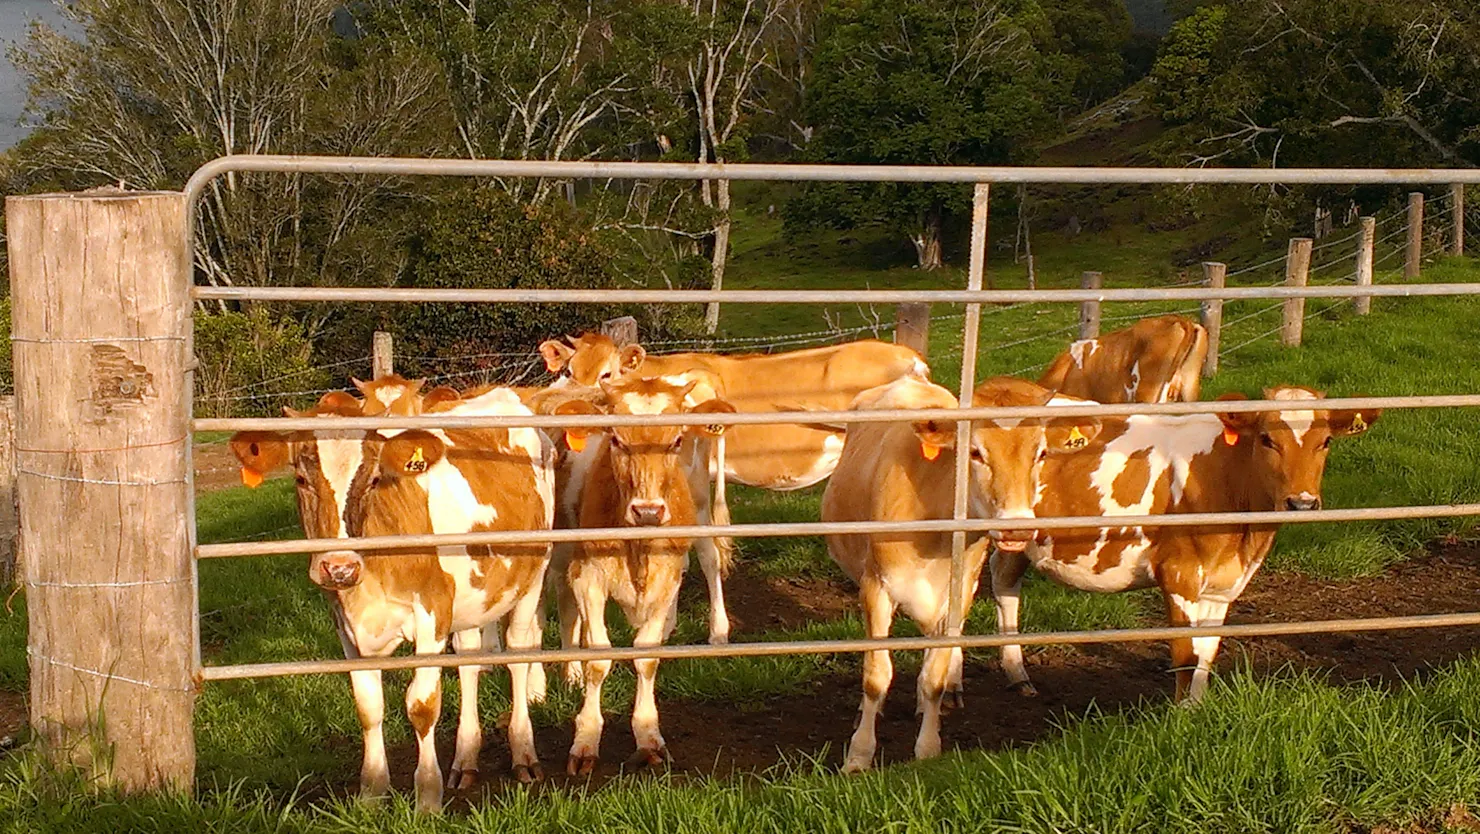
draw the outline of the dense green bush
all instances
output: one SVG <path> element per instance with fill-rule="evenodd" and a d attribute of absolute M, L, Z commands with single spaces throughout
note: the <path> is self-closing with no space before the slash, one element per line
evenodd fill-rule
<path fill-rule="evenodd" d="M 275 413 L 279 406 L 286 404 L 306 404 L 315 398 L 314 393 L 285 397 L 278 392 L 323 389 L 329 381 L 327 372 L 314 366 L 312 343 L 302 326 L 291 318 L 273 316 L 266 308 L 258 306 L 244 312 L 197 313 L 195 317 L 195 351 L 199 364 L 196 373 L 196 413 L 201 416 L 249 416 Z M 5 309 L 8 318 L 8 300 Z"/>

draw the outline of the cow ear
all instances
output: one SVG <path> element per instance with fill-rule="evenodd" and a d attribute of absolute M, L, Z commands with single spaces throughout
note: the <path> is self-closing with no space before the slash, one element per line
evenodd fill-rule
<path fill-rule="evenodd" d="M 1046 447 L 1053 452 L 1074 452 L 1088 447 L 1100 434 L 1102 427 L 1101 423 L 1096 417 L 1065 417 L 1050 419 L 1045 430 Z"/>
<path fill-rule="evenodd" d="M 939 455 L 941 450 L 954 447 L 956 439 L 956 427 L 954 422 L 931 420 L 922 420 L 913 423 L 913 429 L 920 443 L 922 456 L 927 460 L 935 460 Z"/>
<path fill-rule="evenodd" d="M 327 413 L 342 416 L 358 416 L 362 409 L 362 402 L 346 391 L 332 391 L 323 395 L 313 410 L 318 413 Z"/>
<path fill-rule="evenodd" d="M 587 441 L 591 435 L 600 433 L 603 429 L 597 427 L 573 426 L 564 428 L 566 443 L 571 451 L 579 453 L 584 451 Z M 591 415 L 603 413 L 598 407 L 589 401 L 580 399 L 573 399 L 560 403 L 552 412 L 557 415 Z"/>
<path fill-rule="evenodd" d="M 234 434 L 229 442 L 231 450 L 241 463 L 241 476 L 244 484 L 254 488 L 261 484 L 266 474 L 285 464 L 289 456 L 289 445 L 285 437 L 274 432 L 248 431 Z"/>
<path fill-rule="evenodd" d="M 736 413 L 737 409 L 733 405 L 722 399 L 715 397 L 702 402 L 690 409 L 690 413 L 702 414 Z M 693 425 L 687 427 L 687 431 L 711 437 L 719 437 L 730 427 L 723 424 Z"/>
<path fill-rule="evenodd" d="M 432 411 L 437 407 L 446 404 L 461 401 L 461 395 L 450 386 L 436 386 L 423 397 L 423 407 L 425 411 Z"/>
<path fill-rule="evenodd" d="M 369 383 L 352 376 L 351 381 L 355 388 L 364 394 Z"/>
<path fill-rule="evenodd" d="M 1381 409 L 1363 409 L 1361 410 L 1342 410 L 1329 412 L 1328 425 L 1333 436 L 1350 436 L 1364 433 L 1380 418 Z"/>
<path fill-rule="evenodd" d="M 619 368 L 624 372 L 636 371 L 641 365 L 647 356 L 645 349 L 640 345 L 635 343 L 626 345 L 619 349 Z"/>
<path fill-rule="evenodd" d="M 445 453 L 445 445 L 437 436 L 427 431 L 412 429 L 400 433 L 385 442 L 381 452 L 380 461 L 382 472 L 389 477 L 415 476 L 424 473 L 442 459 Z"/>
<path fill-rule="evenodd" d="M 541 356 L 545 360 L 547 371 L 551 373 L 558 373 L 566 367 L 575 352 L 573 348 L 557 340 L 546 340 L 539 345 L 538 350 Z"/>
<path fill-rule="evenodd" d="M 1263 412 L 1233 412 L 1231 413 L 1219 413 L 1218 416 L 1224 427 L 1223 438 L 1228 445 L 1236 445 L 1242 436 L 1254 432 L 1263 418 Z M 1235 392 L 1229 392 L 1217 397 L 1216 401 L 1245 401 L 1249 398 L 1241 393 Z"/>

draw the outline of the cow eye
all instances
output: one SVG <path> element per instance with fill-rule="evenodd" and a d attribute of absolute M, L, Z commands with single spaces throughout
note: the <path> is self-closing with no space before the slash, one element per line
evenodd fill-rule
<path fill-rule="evenodd" d="M 1327 436 L 1322 443 L 1320 448 L 1327 449 L 1331 446 L 1332 440 L 1332 436 Z"/>
<path fill-rule="evenodd" d="M 1260 436 L 1260 441 L 1262 445 L 1269 449 L 1278 450 L 1278 446 L 1269 433 L 1262 433 Z"/>
<path fill-rule="evenodd" d="M 306 477 L 301 474 L 295 474 L 295 483 L 299 486 L 306 486 L 308 482 Z"/>
<path fill-rule="evenodd" d="M 598 379 L 599 382 L 604 382 L 608 381 L 612 378 L 612 374 L 610 371 L 606 371 L 599 374 Z"/>
<path fill-rule="evenodd" d="M 624 451 L 626 448 L 625 444 L 614 434 L 610 437 L 610 444 L 612 449 L 618 451 Z"/>
<path fill-rule="evenodd" d="M 1042 461 L 1046 459 L 1048 450 L 1044 448 L 1038 451 L 1036 458 L 1037 461 Z"/>
<path fill-rule="evenodd" d="M 671 448 L 676 451 L 682 448 L 683 441 L 684 437 L 680 434 L 674 441 Z"/>
<path fill-rule="evenodd" d="M 971 450 L 970 456 L 973 461 L 979 463 L 985 463 L 985 456 L 983 450 L 979 447 L 973 446 Z"/>

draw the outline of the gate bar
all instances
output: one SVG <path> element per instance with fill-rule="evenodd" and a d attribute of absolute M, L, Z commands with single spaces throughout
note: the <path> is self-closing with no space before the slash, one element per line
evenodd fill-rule
<path fill-rule="evenodd" d="M 787 523 L 489 531 L 457 534 L 431 534 L 344 538 L 299 539 L 198 545 L 195 550 L 197 559 L 313 553 L 341 550 L 367 551 L 468 545 L 726 536 L 741 538 L 753 538 L 876 533 L 1012 530 L 1115 529 L 1134 527 L 1172 527 L 1389 520 L 1471 516 L 1480 515 L 1480 503 L 1350 508 L 1327 510 L 1191 513 L 1113 516 L 1066 516 L 1006 519 L 941 519 L 914 521 L 804 522 Z"/>
<path fill-rule="evenodd" d="M 192 293 L 194 300 L 344 302 L 451 303 L 586 303 L 619 304 L 654 303 L 835 304 L 926 302 L 936 304 L 1059 302 L 1189 301 L 1254 299 L 1455 296 L 1480 294 L 1480 283 L 1422 283 L 1408 284 L 1222 287 L 1002 290 L 744 290 L 614 289 L 610 290 L 446 288 L 294 287 L 194 286 Z"/>
<path fill-rule="evenodd" d="M 989 213 L 989 184 L 982 182 L 974 186 L 968 274 L 968 290 L 981 291 L 985 271 Z M 973 407 L 976 382 L 976 362 L 979 350 L 980 303 L 966 304 L 958 405 L 963 409 Z M 953 519 L 958 522 L 966 520 L 969 512 L 971 425 L 970 419 L 957 419 L 956 426 L 953 507 Z M 946 634 L 960 634 L 964 621 L 963 595 L 964 559 L 966 547 L 966 532 L 958 529 L 951 535 L 951 560 L 947 601 Z"/>
<path fill-rule="evenodd" d="M 1168 627 L 934 637 L 733 643 L 719 645 L 693 644 L 646 647 L 619 647 L 431 655 L 405 655 L 397 657 L 298 661 L 202 667 L 202 680 L 224 680 L 322 673 L 341 673 L 370 669 L 389 670 L 476 665 L 500 666 L 513 663 L 723 657 L 749 657 L 800 654 L 855 653 L 878 650 L 917 650 L 958 647 L 976 649 L 1015 645 L 1073 645 L 1157 641 L 1196 637 L 1245 638 L 1308 634 L 1346 633 L 1427 628 L 1480 626 L 1480 612 L 1193 627 Z"/>

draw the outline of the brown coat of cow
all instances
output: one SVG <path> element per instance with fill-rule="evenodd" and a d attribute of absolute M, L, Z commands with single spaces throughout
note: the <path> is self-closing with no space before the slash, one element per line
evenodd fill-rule
<path fill-rule="evenodd" d="M 1105 403 L 1194 401 L 1199 398 L 1202 367 L 1209 348 L 1207 331 L 1199 324 L 1181 316 L 1168 315 L 1140 320 L 1132 326 L 1093 339 L 1077 341 L 1055 359 L 1039 380 L 1040 384 L 1063 395 Z"/>

